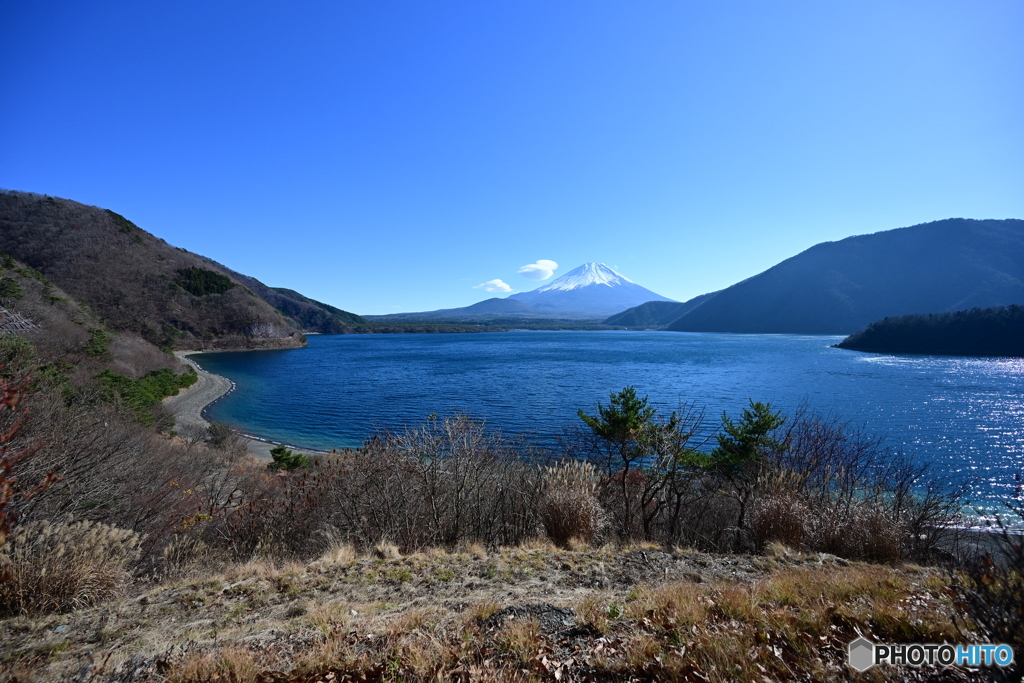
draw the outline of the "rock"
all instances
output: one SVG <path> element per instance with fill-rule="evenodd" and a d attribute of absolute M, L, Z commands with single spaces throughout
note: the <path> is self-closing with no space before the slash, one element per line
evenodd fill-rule
<path fill-rule="evenodd" d="M 570 608 L 562 608 L 547 604 L 536 604 L 532 605 L 514 606 L 506 607 L 480 622 L 485 628 L 496 628 L 502 626 L 508 621 L 515 619 L 533 618 L 537 620 L 541 632 L 549 634 L 563 631 L 575 627 L 578 621 L 575 612 Z"/>

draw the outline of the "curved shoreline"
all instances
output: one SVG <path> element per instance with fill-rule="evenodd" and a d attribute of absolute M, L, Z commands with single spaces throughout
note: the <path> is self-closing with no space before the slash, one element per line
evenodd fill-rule
<path fill-rule="evenodd" d="M 176 357 L 193 368 L 199 378 L 193 385 L 181 391 L 176 395 L 164 399 L 163 404 L 173 413 L 177 426 L 195 426 L 205 429 L 211 424 L 204 415 L 205 409 L 235 389 L 237 385 L 228 378 L 206 371 L 188 356 L 195 354 L 212 352 L 205 350 L 182 350 L 173 352 Z M 280 443 L 235 431 L 245 442 L 250 453 L 259 460 L 271 461 L 270 449 Z M 309 453 L 319 453 L 324 451 L 286 444 L 282 444 Z"/>

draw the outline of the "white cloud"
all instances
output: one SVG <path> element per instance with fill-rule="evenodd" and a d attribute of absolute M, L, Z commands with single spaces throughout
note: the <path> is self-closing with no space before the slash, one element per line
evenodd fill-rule
<path fill-rule="evenodd" d="M 515 291 L 506 283 L 499 279 L 494 279 L 473 287 L 474 288 L 481 288 L 488 292 L 505 293 L 511 293 Z"/>
<path fill-rule="evenodd" d="M 545 280 L 552 276 L 554 271 L 558 268 L 558 264 L 551 260 L 541 260 L 535 261 L 535 263 L 522 266 L 517 272 L 527 279 L 538 281 Z"/>

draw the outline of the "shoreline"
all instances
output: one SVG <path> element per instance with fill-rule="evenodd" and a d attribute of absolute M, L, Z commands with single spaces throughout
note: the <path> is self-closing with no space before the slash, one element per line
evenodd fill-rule
<path fill-rule="evenodd" d="M 176 395 L 163 399 L 163 403 L 173 414 L 177 426 L 196 426 L 206 430 L 210 424 L 204 414 L 208 407 L 235 389 L 237 384 L 227 378 L 207 371 L 187 356 L 196 354 L 217 352 L 217 350 L 181 350 L 173 352 L 176 357 L 193 368 L 199 379 L 191 386 L 182 390 Z M 250 453 L 259 460 L 268 462 L 272 460 L 271 449 L 280 444 L 307 454 L 321 454 L 329 452 L 270 440 L 233 430 L 242 439 Z"/>

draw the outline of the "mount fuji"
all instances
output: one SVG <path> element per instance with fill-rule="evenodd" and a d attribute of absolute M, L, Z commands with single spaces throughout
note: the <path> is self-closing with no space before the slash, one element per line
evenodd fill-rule
<path fill-rule="evenodd" d="M 518 321 L 554 319 L 600 320 L 647 302 L 669 302 L 673 301 L 639 285 L 602 263 L 586 263 L 549 283 L 531 291 L 513 294 L 505 298 L 491 298 L 466 307 L 423 312 L 414 312 L 364 317 L 379 322 L 400 321 L 481 323 L 497 321 Z"/>
<path fill-rule="evenodd" d="M 605 317 L 649 301 L 673 301 L 637 284 L 603 263 L 585 263 L 551 282 L 532 291 L 513 294 L 505 299 L 518 301 L 529 305 L 538 313 L 559 317 L 592 318 Z"/>

